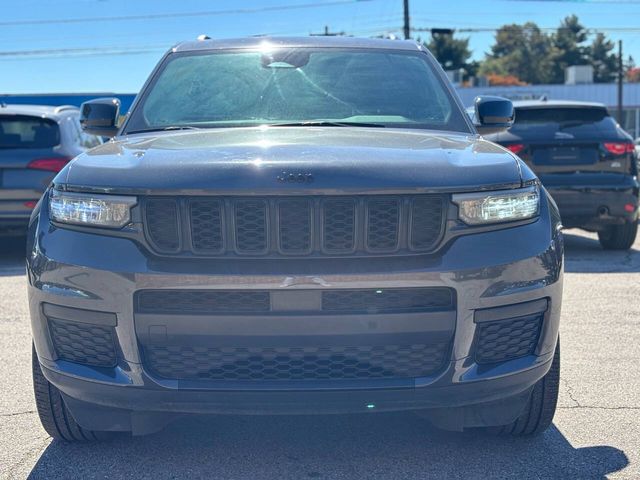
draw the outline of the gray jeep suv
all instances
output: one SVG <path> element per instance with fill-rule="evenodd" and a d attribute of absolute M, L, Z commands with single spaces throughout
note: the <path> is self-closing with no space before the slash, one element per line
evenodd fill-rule
<path fill-rule="evenodd" d="M 45 429 L 56 438 L 87 441 L 118 430 L 140 434 L 156 431 L 177 415 L 210 413 L 344 413 L 413 410 L 444 429 L 459 430 L 480 426 L 504 434 L 524 435 L 542 431 L 552 423 L 560 380 L 558 329 L 562 293 L 563 245 L 557 208 L 534 174 L 517 156 L 477 135 L 507 128 L 514 118 L 510 101 L 490 96 L 476 101 L 478 125 L 474 127 L 431 54 L 415 42 L 335 38 L 252 39 L 182 43 L 169 51 L 152 73 L 123 124 L 117 128 L 118 100 L 100 99 L 83 104 L 81 122 L 86 131 L 114 139 L 77 157 L 56 176 L 31 218 L 28 246 L 29 295 L 34 346 L 33 372 L 38 411 Z"/>

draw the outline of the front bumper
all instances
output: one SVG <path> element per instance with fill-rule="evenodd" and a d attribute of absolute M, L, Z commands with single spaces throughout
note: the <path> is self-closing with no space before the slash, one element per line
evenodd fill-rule
<path fill-rule="evenodd" d="M 31 228 L 28 264 L 30 308 L 35 347 L 46 378 L 62 391 L 74 416 L 84 427 L 99 430 L 120 430 L 149 431 L 144 425 L 150 416 L 169 418 L 168 413 L 332 413 L 450 408 L 486 404 L 520 396 L 523 404 L 530 389 L 549 369 L 557 340 L 562 290 L 562 239 L 549 214 L 549 205 L 543 200 L 540 219 L 530 224 L 458 237 L 436 254 L 392 259 L 384 258 L 327 260 L 253 261 L 242 262 L 170 260 L 154 258 L 132 240 L 51 227 L 44 212 Z M 456 304 L 449 323 L 435 320 L 438 315 L 426 313 L 422 318 L 381 315 L 374 319 L 345 315 L 333 334 L 362 338 L 411 337 L 449 333 L 451 342 L 442 368 L 422 377 L 308 381 L 291 380 L 235 382 L 198 380 L 188 381 L 161 378 L 146 367 L 140 347 L 140 320 L 133 302 L 136 292 L 147 289 L 183 289 L 216 290 L 227 288 L 294 292 L 351 289 L 371 289 L 447 287 L 455 291 Z M 92 321 L 112 322 L 118 360 L 115 368 L 93 367 L 60 359 L 54 347 L 44 305 L 62 307 L 61 313 L 87 310 L 98 313 Z M 533 352 L 524 356 L 490 364 L 476 362 L 476 333 L 484 318 L 505 318 L 531 312 L 532 308 L 544 318 Z M 280 317 L 256 317 L 243 320 L 257 332 L 267 322 L 279 323 Z M 214 318 L 203 317 L 204 333 L 209 339 L 221 335 Z M 310 335 L 328 335 L 319 318 L 316 326 L 308 322 Z M 470 418 L 463 426 L 473 426 L 479 422 Z M 189 327 L 178 327 L 178 334 L 185 334 Z"/>

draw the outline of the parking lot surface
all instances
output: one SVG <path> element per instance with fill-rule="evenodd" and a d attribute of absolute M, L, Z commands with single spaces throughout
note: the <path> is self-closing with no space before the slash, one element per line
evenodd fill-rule
<path fill-rule="evenodd" d="M 351 416 L 193 417 L 175 423 L 162 432 L 148 437 L 123 438 L 104 444 L 73 445 L 51 440 L 39 425 L 31 388 L 30 355 L 31 350 L 23 259 L 23 239 L 0 240 L 0 380 L 0 478 L 135 478 L 321 479 L 378 478 L 384 479 L 465 478 L 640 478 L 640 238 L 630 252 L 604 252 L 593 235 L 570 231 L 566 235 L 565 293 L 561 329 L 562 346 L 561 395 L 554 426 L 542 436 L 522 439 L 494 438 L 475 433 L 449 433 L 436 430 L 411 414 L 355 415 Z"/>

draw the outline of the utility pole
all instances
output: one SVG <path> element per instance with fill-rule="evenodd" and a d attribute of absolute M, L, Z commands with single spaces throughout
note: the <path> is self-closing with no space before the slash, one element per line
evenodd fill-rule
<path fill-rule="evenodd" d="M 618 97 L 618 123 L 623 124 L 623 82 L 624 70 L 623 61 L 622 44 L 622 40 L 619 40 L 618 45 L 619 49 L 618 56 L 618 77 L 617 75 L 618 85 L 617 93 Z"/>
<path fill-rule="evenodd" d="M 328 26 L 325 26 L 324 31 L 323 33 L 310 33 L 310 36 L 341 36 L 345 35 L 345 31 L 335 32 L 330 32 Z"/>
<path fill-rule="evenodd" d="M 410 31 L 410 26 L 409 5 L 409 0 L 403 0 L 404 12 L 404 24 L 403 28 L 404 34 L 404 38 L 407 40 L 411 38 Z"/>

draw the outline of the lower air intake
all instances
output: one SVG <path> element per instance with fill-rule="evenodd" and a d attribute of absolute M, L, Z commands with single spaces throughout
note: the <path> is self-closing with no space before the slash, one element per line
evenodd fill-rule
<path fill-rule="evenodd" d="M 448 341 L 434 344 L 331 346 L 229 347 L 150 345 L 143 347 L 145 365 L 155 375 L 169 379 L 196 380 L 323 380 L 423 377 L 441 370 L 449 349 Z"/>
<path fill-rule="evenodd" d="M 482 323 L 479 324 L 476 334 L 476 360 L 478 364 L 494 363 L 513 359 L 532 354 L 538 342 L 543 318 L 542 313 L 513 319 Z"/>
<path fill-rule="evenodd" d="M 51 337 L 56 354 L 59 359 L 86 365 L 102 367 L 112 367 L 116 365 L 116 354 L 112 327 L 66 321 L 55 319 L 48 320 Z"/>

